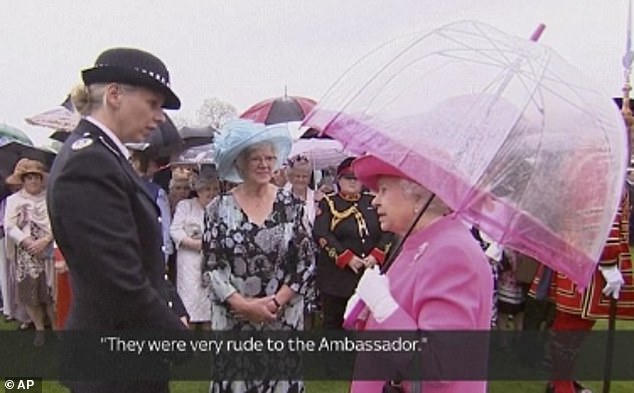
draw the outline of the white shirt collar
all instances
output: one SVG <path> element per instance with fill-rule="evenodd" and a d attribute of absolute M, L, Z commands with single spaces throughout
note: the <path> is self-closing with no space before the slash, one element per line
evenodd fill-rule
<path fill-rule="evenodd" d="M 101 129 L 116 145 L 126 159 L 129 159 L 131 155 L 128 148 L 125 146 L 112 130 L 111 130 L 106 126 L 91 116 L 87 116 L 86 119 Z"/>

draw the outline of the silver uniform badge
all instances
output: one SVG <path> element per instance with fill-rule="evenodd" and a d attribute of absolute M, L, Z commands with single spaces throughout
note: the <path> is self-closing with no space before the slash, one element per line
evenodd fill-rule
<path fill-rule="evenodd" d="M 71 145 L 71 149 L 74 150 L 79 150 L 89 146 L 94 142 L 91 138 L 82 138 L 77 140 Z"/>

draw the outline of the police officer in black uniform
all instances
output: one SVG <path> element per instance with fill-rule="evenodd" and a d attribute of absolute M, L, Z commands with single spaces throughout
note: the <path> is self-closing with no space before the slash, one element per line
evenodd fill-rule
<path fill-rule="evenodd" d="M 344 160 L 337 168 L 337 182 L 339 191 L 325 196 L 320 202 L 316 215 L 313 233 L 319 248 L 316 278 L 322 304 L 323 318 L 323 326 L 327 329 L 341 329 L 346 304 L 365 269 L 383 262 L 393 239 L 393 235 L 380 229 L 377 213 L 371 204 L 373 196 L 367 192 L 363 192 L 361 184 L 355 177 L 350 166 L 354 158 L 350 157 Z"/>
<path fill-rule="evenodd" d="M 50 175 L 47 199 L 54 237 L 68 264 L 73 297 L 65 329 L 75 331 L 182 331 L 186 329 L 186 315 L 183 310 L 173 310 L 174 300 L 164 277 L 165 269 L 158 209 L 152 196 L 129 162 L 129 153 L 124 144 L 143 142 L 152 130 L 165 120 L 162 108 L 179 109 L 180 101 L 170 88 L 169 74 L 163 62 L 152 54 L 137 49 L 116 48 L 105 51 L 97 58 L 95 66 L 82 72 L 85 89 L 76 92 L 74 100 L 84 117 L 65 143 L 55 161 Z M 77 381 L 68 384 L 72 392 L 168 392 L 168 380 L 163 379 L 104 381 Z M 108 367 L 120 366 L 123 371 L 126 366 L 113 364 Z M 151 360 L 147 366 L 154 366 Z"/>

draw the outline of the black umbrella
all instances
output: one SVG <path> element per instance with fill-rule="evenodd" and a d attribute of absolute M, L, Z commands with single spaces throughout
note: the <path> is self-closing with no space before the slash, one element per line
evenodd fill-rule
<path fill-rule="evenodd" d="M 66 141 L 66 140 L 70 134 L 70 132 L 62 130 L 57 130 L 48 136 L 50 137 L 48 138 L 55 140 L 62 142 L 62 143 Z"/>
<path fill-rule="evenodd" d="M 184 149 L 188 149 L 192 147 L 197 146 L 204 145 L 212 143 L 214 138 L 214 134 L 217 132 L 216 129 L 210 126 L 197 128 L 198 127 L 190 127 L 186 126 L 179 129 L 180 136 L 184 143 Z"/>
<path fill-rule="evenodd" d="M 16 164 L 21 158 L 28 158 L 42 162 L 47 168 L 49 171 L 51 167 L 56 155 L 54 152 L 46 150 L 23 144 L 23 143 L 13 141 L 0 146 L 0 175 L 2 179 L 6 179 L 13 171 Z"/>
<path fill-rule="evenodd" d="M 166 121 L 156 128 L 152 132 L 144 142 L 137 144 L 129 144 L 134 148 L 144 151 L 146 151 L 154 157 L 169 157 L 171 154 L 180 152 L 185 147 L 178 130 L 169 116 L 164 112 Z M 64 130 L 57 130 L 48 136 L 50 138 L 64 143 L 71 133 Z"/>
<path fill-rule="evenodd" d="M 157 127 L 149 136 L 145 142 L 149 145 L 146 151 L 153 157 L 168 157 L 181 151 L 184 147 L 183 141 L 175 125 L 169 116 L 165 114 L 166 120 Z"/>
<path fill-rule="evenodd" d="M 158 160 L 165 159 L 169 159 L 171 155 L 180 153 L 184 148 L 183 141 L 180 136 L 178 130 L 170 118 L 165 114 L 166 120 L 153 130 L 144 142 L 136 143 L 126 143 L 126 146 L 131 149 L 142 152 L 152 159 Z"/>

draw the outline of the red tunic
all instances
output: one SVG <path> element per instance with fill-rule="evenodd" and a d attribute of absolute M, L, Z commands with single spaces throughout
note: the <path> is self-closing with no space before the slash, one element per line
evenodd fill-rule
<path fill-rule="evenodd" d="M 604 266 L 617 265 L 624 278 L 625 283 L 620 292 L 620 296 L 617 305 L 617 319 L 623 319 L 634 320 L 634 288 L 631 257 L 629 249 L 629 210 L 628 197 L 626 193 L 618 210 L 598 264 Z M 609 318 L 609 309 L 610 299 L 602 295 L 602 290 L 606 283 L 598 268 L 585 291 L 579 292 L 576 284 L 563 274 L 555 273 L 549 291 L 549 296 L 556 304 L 557 310 L 570 314 L 578 315 L 582 318 L 592 320 Z M 543 273 L 543 264 L 538 270 L 533 281 L 529 295 L 534 297 Z"/>

